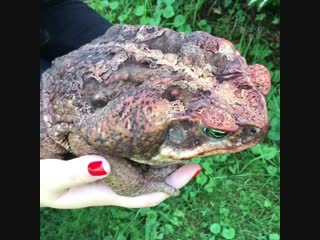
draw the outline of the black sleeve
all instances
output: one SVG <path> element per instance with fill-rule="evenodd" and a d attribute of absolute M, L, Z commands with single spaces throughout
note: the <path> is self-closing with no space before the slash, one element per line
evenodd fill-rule
<path fill-rule="evenodd" d="M 40 47 L 40 57 L 50 61 L 56 57 L 63 55 L 78 48 L 105 33 L 108 28 L 112 26 L 111 24 L 85 3 L 79 0 L 52 0 L 42 1 L 40 0 L 40 29 L 44 29 L 48 34 L 48 39 L 47 43 Z"/>

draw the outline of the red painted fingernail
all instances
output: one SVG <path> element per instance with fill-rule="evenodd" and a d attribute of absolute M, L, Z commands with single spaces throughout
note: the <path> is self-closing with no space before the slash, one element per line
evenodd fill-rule
<path fill-rule="evenodd" d="M 88 166 L 88 172 L 93 176 L 99 176 L 106 175 L 107 173 L 104 169 L 102 165 L 102 161 L 94 161 L 96 162 L 91 162 Z"/>
<path fill-rule="evenodd" d="M 202 171 L 202 167 L 201 169 L 197 170 L 193 176 L 192 179 L 196 178 Z"/>

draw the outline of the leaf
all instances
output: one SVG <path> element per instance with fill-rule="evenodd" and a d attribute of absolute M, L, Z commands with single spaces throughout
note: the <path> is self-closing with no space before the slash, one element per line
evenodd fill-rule
<path fill-rule="evenodd" d="M 273 22 L 272 20 L 272 24 L 276 24 L 275 25 L 279 23 L 280 22 L 280 18 L 278 17 L 274 17 Z"/>
<path fill-rule="evenodd" d="M 189 193 L 190 197 L 191 198 L 195 198 L 197 194 L 196 192 L 191 192 Z"/>
<path fill-rule="evenodd" d="M 192 228 L 189 227 L 185 229 L 185 235 L 188 237 L 196 235 L 195 234 L 193 228 Z"/>
<path fill-rule="evenodd" d="M 121 233 L 117 236 L 117 240 L 126 240 L 126 239 L 122 233 Z"/>
<path fill-rule="evenodd" d="M 110 3 L 109 2 L 108 0 L 103 0 L 105 1 L 101 1 L 101 5 L 104 7 L 108 7 Z"/>
<path fill-rule="evenodd" d="M 213 223 L 210 227 L 210 231 L 214 234 L 219 234 L 221 230 L 221 227 L 219 223 Z"/>
<path fill-rule="evenodd" d="M 258 8 L 259 10 L 264 7 L 268 0 L 262 0 L 262 2 L 260 3 Z"/>
<path fill-rule="evenodd" d="M 220 208 L 220 214 L 223 215 L 227 216 L 229 213 L 229 209 L 224 207 Z"/>
<path fill-rule="evenodd" d="M 272 82 L 276 83 L 280 82 L 280 70 L 276 70 L 271 73 L 272 77 Z"/>
<path fill-rule="evenodd" d="M 274 116 L 276 117 L 273 117 L 270 123 L 270 124 L 272 128 L 276 128 L 276 129 L 280 130 L 280 118 L 278 116 Z"/>
<path fill-rule="evenodd" d="M 116 1 L 114 2 L 110 2 L 109 6 L 110 8 L 110 9 L 114 10 L 118 8 L 119 4 L 120 3 Z"/>
<path fill-rule="evenodd" d="M 263 204 L 265 208 L 270 208 L 272 206 L 272 202 L 268 199 L 267 198 L 264 202 L 264 204 Z"/>
<path fill-rule="evenodd" d="M 199 235 L 199 239 L 208 239 L 208 234 L 202 233 L 202 231 Z"/>
<path fill-rule="evenodd" d="M 172 5 L 172 3 L 176 2 L 174 1 L 176 0 L 165 0 L 166 5 Z"/>
<path fill-rule="evenodd" d="M 187 33 L 191 33 L 192 31 L 192 29 L 190 25 L 188 24 L 184 24 L 186 25 L 182 25 L 182 26 L 178 28 L 178 31 Z"/>
<path fill-rule="evenodd" d="M 196 181 L 196 182 L 202 186 L 208 181 L 208 177 L 204 174 L 201 174 L 197 176 Z"/>
<path fill-rule="evenodd" d="M 265 154 L 264 152 L 264 159 L 269 160 L 273 159 L 276 155 L 277 155 L 278 151 L 276 147 L 272 147 L 266 146 L 266 148 L 264 150 Z"/>
<path fill-rule="evenodd" d="M 210 27 L 205 19 L 201 19 L 203 20 L 200 20 L 198 24 L 199 28 L 203 31 L 207 31 L 205 32 L 211 33 L 212 30 L 211 25 Z"/>
<path fill-rule="evenodd" d="M 264 18 L 265 20 L 266 14 L 264 13 L 260 14 L 258 14 L 255 19 L 257 21 L 262 21 Z"/>
<path fill-rule="evenodd" d="M 259 144 L 249 150 L 256 155 L 260 155 L 263 156 L 264 159 L 270 160 L 276 156 L 278 152 L 277 148 L 272 146 L 269 146 L 265 144 Z"/>
<path fill-rule="evenodd" d="M 127 18 L 129 16 L 125 15 L 122 15 L 118 16 L 117 20 L 118 19 L 120 23 L 124 23 L 124 22 Z"/>
<path fill-rule="evenodd" d="M 204 190 L 211 193 L 212 192 L 214 191 L 216 184 L 216 183 L 211 177 L 208 182 L 204 187 Z"/>
<path fill-rule="evenodd" d="M 273 213 L 271 217 L 272 221 L 277 222 L 280 220 L 280 207 L 278 206 L 274 208 L 273 209 Z"/>
<path fill-rule="evenodd" d="M 142 16 L 145 12 L 145 8 L 144 5 L 140 5 L 136 7 L 134 11 L 134 15 L 138 16 Z"/>
<path fill-rule="evenodd" d="M 175 216 L 180 217 L 184 217 L 185 215 L 186 214 L 182 211 L 176 209 L 173 214 Z"/>
<path fill-rule="evenodd" d="M 206 222 L 202 222 L 200 226 L 203 228 L 206 228 L 208 225 L 208 223 Z M 207 210 L 202 210 L 201 213 L 202 216 L 206 216 L 208 212 Z"/>
<path fill-rule="evenodd" d="M 273 233 L 269 235 L 269 240 L 280 240 L 280 238 L 279 234 Z"/>
<path fill-rule="evenodd" d="M 149 17 L 143 16 L 140 18 L 140 25 L 147 25 L 149 22 Z"/>
<path fill-rule="evenodd" d="M 258 0 L 250 0 L 248 4 L 250 6 L 256 2 Z"/>
<path fill-rule="evenodd" d="M 267 166 L 267 171 L 270 176 L 274 176 L 277 172 L 278 171 L 276 167 L 271 166 Z"/>
<path fill-rule="evenodd" d="M 251 148 L 250 147 L 250 151 L 254 154 L 257 155 L 261 154 L 262 144 L 257 144 L 257 145 Z"/>
<path fill-rule="evenodd" d="M 154 239 L 154 236 L 156 232 L 156 229 L 159 224 L 157 221 L 157 212 L 151 210 L 147 212 L 147 216 L 145 226 L 145 239 L 147 240 Z"/>
<path fill-rule="evenodd" d="M 214 165 L 212 161 L 206 161 L 202 164 L 202 168 L 203 168 L 206 175 L 209 175 L 213 173 L 213 165 Z"/>
<path fill-rule="evenodd" d="M 251 53 L 253 57 L 254 55 L 254 62 L 260 62 L 264 60 L 267 57 L 272 54 L 272 50 L 270 49 L 268 45 L 263 45 L 258 43 L 251 49 Z"/>
<path fill-rule="evenodd" d="M 145 215 L 149 212 L 147 211 L 150 211 L 150 208 L 141 208 L 139 211 L 140 215 L 143 216 L 147 216 Z"/>
<path fill-rule="evenodd" d="M 203 31 L 210 33 L 212 32 L 212 27 L 208 25 L 204 27 L 206 28 L 203 29 Z"/>
<path fill-rule="evenodd" d="M 236 233 L 234 228 L 224 228 L 221 234 L 222 237 L 229 240 L 230 239 L 234 239 L 235 235 L 235 233 Z"/>
<path fill-rule="evenodd" d="M 205 19 L 201 19 L 203 20 L 200 20 L 198 24 L 200 25 L 198 26 L 203 26 L 207 25 L 207 21 Z"/>
<path fill-rule="evenodd" d="M 172 217 L 174 218 L 171 218 L 170 222 L 174 225 L 179 226 L 181 225 L 181 221 L 176 217 Z"/>
<path fill-rule="evenodd" d="M 223 155 L 218 155 L 214 156 L 214 161 L 221 162 L 225 162 L 228 158 L 230 154 L 221 154 Z"/>
<path fill-rule="evenodd" d="M 155 221 L 157 218 L 157 212 L 150 210 L 152 211 L 148 211 L 147 214 L 147 218 L 150 220 Z"/>
<path fill-rule="evenodd" d="M 158 25 L 159 23 L 156 19 L 152 18 L 149 18 L 148 20 L 150 25 Z"/>
<path fill-rule="evenodd" d="M 277 116 L 275 116 L 271 119 L 270 124 L 270 129 L 268 133 L 268 137 L 272 140 L 275 141 L 279 141 L 280 139 L 280 118 Z"/>
<path fill-rule="evenodd" d="M 237 164 L 235 164 L 231 166 L 229 166 L 228 170 L 229 168 L 229 170 L 232 174 L 236 174 L 239 169 L 239 164 L 235 163 Z"/>
<path fill-rule="evenodd" d="M 167 18 L 167 19 L 172 17 L 173 15 L 174 17 L 174 10 L 172 6 L 170 5 L 168 5 L 164 10 L 163 8 L 162 13 L 163 17 Z"/>
<path fill-rule="evenodd" d="M 223 14 L 222 13 L 222 10 L 220 6 L 216 7 L 218 8 L 213 8 L 213 12 L 219 15 Z"/>
<path fill-rule="evenodd" d="M 163 233 L 159 233 L 156 237 L 156 239 L 159 239 L 160 240 L 164 238 L 164 234 Z"/>
<path fill-rule="evenodd" d="M 224 0 L 224 7 L 227 8 L 232 2 L 232 0 Z"/>
<path fill-rule="evenodd" d="M 273 141 L 279 141 L 280 139 L 280 133 L 281 132 L 277 131 L 270 130 L 268 133 L 268 138 Z"/>
<path fill-rule="evenodd" d="M 152 25 L 159 25 L 161 21 L 161 12 L 157 11 L 151 16 L 153 17 L 149 19 L 149 24 Z"/>
<path fill-rule="evenodd" d="M 173 23 L 174 27 L 178 27 L 182 26 L 185 22 L 186 20 L 185 16 L 184 16 L 180 14 L 175 16 L 174 21 Z"/>
<path fill-rule="evenodd" d="M 174 231 L 174 229 L 172 225 L 170 224 L 165 224 L 165 228 L 168 233 L 173 233 Z"/>

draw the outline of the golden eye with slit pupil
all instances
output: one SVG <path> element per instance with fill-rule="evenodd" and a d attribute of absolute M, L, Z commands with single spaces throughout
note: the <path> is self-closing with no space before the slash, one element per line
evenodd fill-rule
<path fill-rule="evenodd" d="M 210 138 L 216 139 L 220 139 L 225 137 L 228 133 L 229 132 L 224 131 L 211 128 L 203 127 L 202 130 L 205 135 Z"/>

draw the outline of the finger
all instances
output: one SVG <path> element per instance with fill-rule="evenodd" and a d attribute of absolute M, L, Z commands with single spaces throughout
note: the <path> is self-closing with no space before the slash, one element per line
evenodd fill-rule
<path fill-rule="evenodd" d="M 121 196 L 113 192 L 105 183 L 99 182 L 89 184 L 85 185 L 76 187 L 68 190 L 55 202 L 55 206 L 59 208 L 80 208 L 92 206 L 106 206 L 111 205 L 123 207 L 128 208 L 135 208 L 152 207 L 156 206 L 169 197 L 167 194 L 160 192 L 149 193 L 134 197 Z M 195 174 L 198 174 L 202 169 L 199 164 L 193 163 L 185 165 L 177 170 L 166 179 L 167 183 L 176 188 L 181 188 L 189 182 Z"/>
<path fill-rule="evenodd" d="M 189 163 L 191 164 L 187 164 L 181 167 L 173 173 L 166 178 L 166 183 L 178 189 L 179 189 L 186 185 L 190 180 L 198 175 L 202 170 L 201 166 L 199 164 L 195 163 Z"/>
<path fill-rule="evenodd" d="M 135 197 L 129 197 L 121 196 L 113 192 L 106 184 L 100 182 L 96 182 L 81 186 L 70 189 L 61 195 L 51 206 L 52 207 L 69 209 L 89 207 L 92 206 L 118 206 L 128 208 L 139 208 L 156 206 L 157 205 L 168 197 L 168 195 L 160 192 L 147 194 Z"/>
<path fill-rule="evenodd" d="M 57 199 L 51 206 L 57 208 L 72 209 L 81 208 L 92 206 L 113 205 L 110 203 L 114 202 L 117 196 L 106 184 L 96 181 L 97 182 L 90 183 L 83 185 L 78 186 L 67 190 L 62 194 Z"/>
<path fill-rule="evenodd" d="M 68 161 L 60 161 L 58 165 L 57 164 L 57 169 L 52 170 L 57 174 L 55 185 L 57 189 L 63 189 L 70 188 L 85 184 L 96 181 L 105 177 L 110 173 L 110 166 L 106 159 L 100 156 L 94 155 L 86 155 L 78 158 L 72 159 Z"/>

